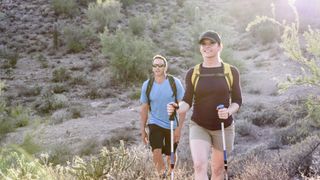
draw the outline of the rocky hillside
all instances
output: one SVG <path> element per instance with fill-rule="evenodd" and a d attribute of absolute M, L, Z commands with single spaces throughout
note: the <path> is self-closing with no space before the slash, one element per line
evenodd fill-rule
<path fill-rule="evenodd" d="M 285 19 L 289 22 L 294 22 L 294 13 L 286 1 L 274 1 L 275 12 L 270 8 L 271 1 L 257 2 L 253 0 L 240 1 L 206 0 L 191 1 L 187 0 L 165 1 L 146 0 L 126 1 L 113 1 L 112 8 L 97 16 L 92 15 L 99 10 L 92 10 L 96 2 L 92 0 L 71 0 L 67 2 L 62 0 L 30 0 L 20 1 L 2 0 L 0 4 L 0 78 L 5 84 L 1 98 L 0 119 L 2 124 L 0 136 L 2 146 L 14 144 L 39 150 L 32 152 L 36 155 L 42 152 L 50 152 L 52 163 L 64 163 L 75 155 L 86 156 L 97 153 L 103 146 L 116 146 L 123 139 L 129 148 L 140 144 L 139 123 L 139 100 L 141 83 L 147 78 L 149 61 L 153 55 L 160 53 L 167 57 L 170 65 L 169 72 L 184 81 L 185 72 L 195 64 L 201 61 L 196 41 L 199 33 L 207 29 L 213 29 L 221 33 L 224 46 L 222 56 L 224 60 L 238 67 L 241 73 L 241 82 L 244 103 L 239 113 L 235 116 L 237 133 L 234 152 L 230 157 L 230 175 L 235 179 L 256 179 L 255 175 L 269 179 L 273 179 L 268 171 L 272 171 L 279 178 L 288 177 L 301 179 L 305 176 L 319 177 L 319 120 L 310 107 L 317 107 L 320 101 L 310 101 L 320 96 L 319 86 L 313 85 L 293 85 L 287 90 L 280 88 L 281 84 L 302 74 L 301 64 L 285 55 L 281 42 L 282 29 L 268 22 L 255 27 L 250 32 L 244 31 L 247 25 L 256 15 L 273 17 L 280 22 Z M 301 0 L 295 2 L 300 18 L 300 36 L 304 53 L 309 56 L 303 37 L 303 32 L 307 30 L 309 24 L 314 28 L 319 28 L 320 2 L 315 0 L 313 6 Z M 184 128 L 179 150 L 181 162 L 185 162 L 191 172 L 192 163 L 188 146 L 188 121 Z M 142 74 L 130 74 L 122 79 L 122 72 L 130 71 L 130 60 L 120 65 L 126 71 L 120 71 L 115 64 L 122 56 L 138 61 L 138 66 L 146 68 L 138 69 Z M 128 47 L 141 45 L 146 51 L 137 51 Z M 251 172 L 247 170 L 262 167 L 265 171 Z M 109 16 L 111 20 L 102 19 Z M 274 167 L 268 166 L 277 163 Z"/>

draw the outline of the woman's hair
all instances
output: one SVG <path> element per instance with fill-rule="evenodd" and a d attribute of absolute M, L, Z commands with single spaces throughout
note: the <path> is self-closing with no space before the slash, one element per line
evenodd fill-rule
<path fill-rule="evenodd" d="M 163 60 L 163 61 L 165 65 L 166 68 L 167 66 L 167 62 L 166 58 L 160 55 L 155 55 L 153 58 L 153 62 L 155 59 L 159 59 Z"/>

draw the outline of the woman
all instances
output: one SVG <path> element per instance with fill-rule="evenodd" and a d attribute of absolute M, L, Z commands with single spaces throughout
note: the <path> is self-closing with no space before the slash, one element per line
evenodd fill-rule
<path fill-rule="evenodd" d="M 186 77 L 186 91 L 183 99 L 178 105 L 175 103 L 168 103 L 167 108 L 169 116 L 176 109 L 179 114 L 187 112 L 193 105 L 193 112 L 190 124 L 190 136 L 189 134 L 191 152 L 194 165 L 195 177 L 196 180 L 204 180 L 208 179 L 207 172 L 207 166 L 209 159 L 209 153 L 211 148 L 211 168 L 212 172 L 211 179 L 223 179 L 224 165 L 224 158 L 222 142 L 221 127 L 221 122 L 225 123 L 225 135 L 227 152 L 230 152 L 233 148 L 235 132 L 232 114 L 237 112 L 242 103 L 240 83 L 238 70 L 234 67 L 222 61 L 220 54 L 223 47 L 219 34 L 213 31 L 205 31 L 199 38 L 200 50 L 203 60 L 203 62 L 188 71 Z M 217 110 L 217 106 L 221 104 L 224 105 L 224 108 Z"/>

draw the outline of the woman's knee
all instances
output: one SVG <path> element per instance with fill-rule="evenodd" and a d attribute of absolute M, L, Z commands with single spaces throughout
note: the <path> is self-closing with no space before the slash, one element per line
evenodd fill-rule
<path fill-rule="evenodd" d="M 221 175 L 223 173 L 224 169 L 224 164 L 222 163 L 223 164 L 218 163 L 220 164 L 214 164 L 212 168 L 213 172 L 214 175 L 217 176 Z"/>
<path fill-rule="evenodd" d="M 207 166 L 208 162 L 205 160 L 194 160 L 194 170 L 198 172 L 205 171 L 207 171 Z"/>

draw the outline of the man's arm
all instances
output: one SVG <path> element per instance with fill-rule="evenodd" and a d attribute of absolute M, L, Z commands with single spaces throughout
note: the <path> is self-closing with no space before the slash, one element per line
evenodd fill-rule
<path fill-rule="evenodd" d="M 148 143 L 148 138 L 146 130 L 146 126 L 148 117 L 149 105 L 146 103 L 145 103 L 141 105 L 140 115 L 141 125 L 140 123 L 141 136 L 143 143 L 146 144 Z"/>

